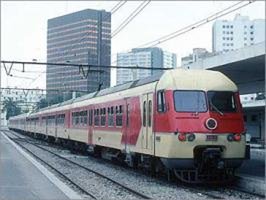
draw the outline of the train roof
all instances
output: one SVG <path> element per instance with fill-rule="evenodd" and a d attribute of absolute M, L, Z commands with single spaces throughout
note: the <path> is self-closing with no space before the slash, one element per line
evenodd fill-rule
<path fill-rule="evenodd" d="M 95 92 L 90 93 L 77 98 L 68 100 L 58 104 L 55 104 L 51 106 L 40 109 L 39 111 L 43 111 L 58 107 L 68 105 L 93 98 L 102 96 L 110 94 L 132 88 L 137 87 L 150 83 L 157 81 L 158 81 L 163 74 L 165 72 L 158 72 L 158 73 L 143 79 L 139 79 L 134 81 L 130 81 L 123 84 L 118 85 L 108 88 Z"/>
<path fill-rule="evenodd" d="M 42 113 L 51 109 L 63 107 L 85 101 L 93 98 L 115 93 L 138 87 L 144 85 L 158 81 L 157 90 L 166 89 L 175 89 L 188 90 L 188 89 L 208 91 L 209 90 L 216 90 L 220 91 L 224 90 L 231 91 L 237 91 L 236 85 L 227 77 L 223 74 L 219 72 L 215 71 L 198 69 L 183 69 L 179 68 L 163 72 L 159 72 L 151 76 L 146 78 L 128 82 L 123 84 L 108 88 L 95 92 L 73 99 L 41 109 L 35 113 L 27 114 L 33 117 L 35 114 Z"/>

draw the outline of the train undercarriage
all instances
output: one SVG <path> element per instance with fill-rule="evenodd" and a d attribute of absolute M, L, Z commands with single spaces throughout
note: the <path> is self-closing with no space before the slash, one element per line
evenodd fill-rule
<path fill-rule="evenodd" d="M 88 146 L 87 144 L 67 139 L 55 138 L 54 137 L 36 133 L 31 133 L 14 129 L 14 131 L 39 139 L 44 140 L 50 143 L 56 144 L 68 149 L 73 152 L 77 152 L 85 154 L 89 154 L 94 156 L 100 158 L 131 167 L 131 168 L 144 170 L 148 172 L 153 176 L 160 176 L 165 175 L 168 180 L 172 180 L 173 176 L 181 182 L 190 183 L 219 183 L 228 182 L 234 180 L 234 175 L 235 169 L 241 165 L 243 159 L 222 159 L 221 155 L 224 148 L 217 146 L 202 146 L 194 150 L 194 159 L 175 159 L 163 158 L 137 153 L 133 153 L 127 154 L 119 150 L 100 146 Z"/>

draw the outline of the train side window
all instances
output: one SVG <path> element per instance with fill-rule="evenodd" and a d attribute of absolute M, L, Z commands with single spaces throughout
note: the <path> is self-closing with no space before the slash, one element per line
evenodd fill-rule
<path fill-rule="evenodd" d="M 105 126 L 106 122 L 106 108 L 102 108 L 101 111 L 102 111 L 101 114 L 101 126 Z"/>
<path fill-rule="evenodd" d="M 114 107 L 112 107 L 108 110 L 110 111 L 108 115 L 108 126 L 113 126 L 114 124 L 113 116 L 114 112 Z"/>
<path fill-rule="evenodd" d="M 149 100 L 148 107 L 148 126 L 151 127 L 152 115 L 152 102 L 153 101 Z"/>
<path fill-rule="evenodd" d="M 116 126 L 122 126 L 122 122 L 123 124 L 122 119 L 123 121 L 122 116 L 122 105 L 118 106 L 116 106 Z"/>
<path fill-rule="evenodd" d="M 145 128 L 146 124 L 146 101 L 144 101 L 143 104 L 143 125 Z"/>
<path fill-rule="evenodd" d="M 129 104 L 127 104 L 127 108 L 126 117 L 126 125 L 129 126 Z"/>
<path fill-rule="evenodd" d="M 166 111 L 165 96 L 165 92 L 163 91 L 158 91 L 157 94 L 157 108 L 158 112 L 164 112 Z"/>

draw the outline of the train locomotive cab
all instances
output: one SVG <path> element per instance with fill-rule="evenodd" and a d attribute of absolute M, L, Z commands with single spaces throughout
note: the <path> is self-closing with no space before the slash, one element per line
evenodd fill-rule
<path fill-rule="evenodd" d="M 177 178 L 185 182 L 218 182 L 230 179 L 233 174 L 235 169 L 239 167 L 245 158 L 245 153 L 246 149 L 242 109 L 237 88 L 234 83 L 225 76 L 219 72 L 196 70 L 191 70 L 188 72 L 183 72 L 181 77 L 176 73 L 172 73 L 168 75 L 168 80 L 161 79 L 158 85 L 159 96 L 157 95 L 157 111 L 155 133 L 155 154 L 160 157 L 165 166 L 173 171 Z M 162 106 L 161 102 L 164 102 L 164 108 L 158 108 Z M 159 94 L 161 90 L 165 93 L 163 95 Z"/>

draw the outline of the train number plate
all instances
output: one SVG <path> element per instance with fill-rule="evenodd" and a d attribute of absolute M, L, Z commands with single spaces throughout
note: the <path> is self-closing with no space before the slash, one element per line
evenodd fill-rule
<path fill-rule="evenodd" d="M 206 135 L 206 141 L 217 141 L 218 137 L 217 135 Z"/>

